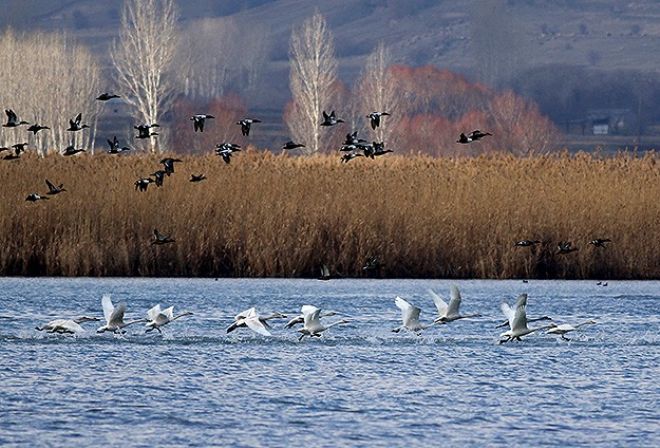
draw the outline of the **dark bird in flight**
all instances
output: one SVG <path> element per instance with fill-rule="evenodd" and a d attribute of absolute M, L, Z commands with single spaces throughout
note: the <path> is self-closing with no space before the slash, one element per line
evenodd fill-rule
<path fill-rule="evenodd" d="M 458 140 L 455 142 L 462 144 L 467 144 L 472 142 L 472 139 L 468 137 L 463 133 L 461 133 Z"/>
<path fill-rule="evenodd" d="M 26 201 L 35 202 L 41 200 L 47 200 L 50 198 L 41 196 L 39 194 L 35 193 L 31 193 L 26 197 Z"/>
<path fill-rule="evenodd" d="M 197 114 L 190 117 L 190 118 L 193 122 L 195 132 L 203 132 L 204 130 L 204 126 L 206 118 L 207 119 L 214 119 L 215 117 L 211 115 L 207 114 Z"/>
<path fill-rule="evenodd" d="M 374 257 L 369 257 L 366 261 L 362 269 L 365 271 L 377 271 L 383 268 L 384 266 L 380 261 L 378 257 L 376 256 L 372 256 Z"/>
<path fill-rule="evenodd" d="M 56 186 L 47 179 L 45 181 L 49 189 L 48 195 L 55 195 L 65 191 L 67 190 L 63 187 L 63 184 Z"/>
<path fill-rule="evenodd" d="M 191 178 L 189 181 L 194 183 L 199 182 L 200 182 L 207 179 L 204 174 L 197 175 L 193 174 L 191 174 Z"/>
<path fill-rule="evenodd" d="M 174 165 L 176 161 L 177 162 L 182 162 L 182 160 L 177 158 L 168 158 L 161 159 L 160 163 L 163 164 L 165 173 L 169 176 L 170 174 L 174 173 L 175 169 Z"/>
<path fill-rule="evenodd" d="M 292 141 L 288 141 L 282 145 L 282 149 L 285 150 L 291 150 L 303 147 L 305 147 L 305 145 L 303 144 L 299 144 L 295 143 Z"/>
<path fill-rule="evenodd" d="M 74 119 L 69 121 L 70 125 L 70 127 L 66 130 L 73 132 L 80 131 L 86 128 L 89 128 L 89 126 L 85 124 L 81 124 L 82 114 L 78 113 Z"/>
<path fill-rule="evenodd" d="M 143 124 L 145 125 L 134 126 L 134 127 L 138 132 L 138 136 L 137 134 L 136 138 L 141 139 L 147 139 L 151 137 L 151 136 L 155 136 L 159 135 L 158 133 L 151 131 L 152 128 L 161 127 L 157 124 Z"/>
<path fill-rule="evenodd" d="M 514 243 L 514 246 L 521 247 L 527 247 L 534 246 L 538 244 L 541 244 L 541 241 L 537 240 L 521 240 Z"/>
<path fill-rule="evenodd" d="M 217 155 L 222 157 L 223 161 L 227 164 L 229 164 L 232 156 L 234 152 L 241 151 L 241 147 L 242 146 L 226 142 L 220 145 L 216 145 L 215 151 Z"/>
<path fill-rule="evenodd" d="M 81 148 L 82 149 L 76 149 L 73 145 L 69 145 L 71 146 L 66 147 L 61 154 L 64 156 L 71 156 L 77 154 L 81 152 L 86 152 L 86 150 Z"/>
<path fill-rule="evenodd" d="M 558 250 L 557 254 L 567 254 L 578 250 L 578 248 L 576 247 L 572 247 L 572 243 L 570 242 L 559 242 L 558 246 Z"/>
<path fill-rule="evenodd" d="M 363 157 L 363 155 L 359 153 L 353 152 L 347 152 L 341 156 L 341 162 L 343 163 L 347 163 L 352 160 L 358 157 Z"/>
<path fill-rule="evenodd" d="M 47 130 L 51 129 L 47 126 L 43 126 L 36 124 L 34 124 L 27 128 L 27 131 L 32 132 L 35 136 L 39 131 L 43 130 Z"/>
<path fill-rule="evenodd" d="M 373 130 L 376 130 L 380 125 L 381 117 L 384 116 L 389 116 L 390 114 L 386 112 L 373 112 L 366 116 L 370 119 L 370 123 Z"/>
<path fill-rule="evenodd" d="M 151 174 L 154 176 L 154 182 L 157 187 L 162 187 L 163 185 L 164 179 L 167 172 L 163 170 L 159 170 Z"/>
<path fill-rule="evenodd" d="M 175 240 L 166 235 L 161 234 L 158 230 L 154 228 L 153 232 L 152 245 L 162 245 L 172 243 L 176 242 L 175 241 Z"/>
<path fill-rule="evenodd" d="M 103 93 L 96 98 L 96 100 L 102 101 L 106 101 L 110 100 L 114 98 L 120 98 L 120 96 L 118 95 L 105 92 L 106 93 Z"/>
<path fill-rule="evenodd" d="M 126 146 L 122 147 L 119 146 L 119 142 L 116 136 L 115 137 L 114 135 L 113 140 L 107 139 L 108 144 L 110 148 L 107 152 L 110 154 L 118 154 L 122 152 L 129 151 L 131 150 L 131 148 Z"/>
<path fill-rule="evenodd" d="M 147 191 L 149 184 L 154 182 L 154 180 L 150 178 L 140 178 L 134 183 L 136 191 L 140 190 L 139 191 L 143 192 Z"/>
<path fill-rule="evenodd" d="M 16 114 L 12 109 L 6 109 L 5 112 L 7 116 L 7 122 L 1 126 L 10 128 L 11 127 L 16 127 L 29 124 L 28 122 L 19 119 Z"/>
<path fill-rule="evenodd" d="M 322 111 L 323 119 L 323 123 L 322 121 L 321 126 L 333 126 L 339 123 L 344 123 L 344 120 L 336 118 L 336 114 L 334 110 L 328 115 L 326 111 Z"/>
<path fill-rule="evenodd" d="M 595 239 L 587 243 L 592 245 L 595 247 L 599 247 L 603 248 L 607 247 L 607 243 L 609 243 L 612 241 L 609 239 Z"/>
<path fill-rule="evenodd" d="M 251 127 L 251 124 L 256 123 L 261 123 L 261 120 L 249 118 L 245 118 L 236 123 L 237 125 L 241 125 L 241 131 L 243 136 L 249 136 L 250 131 Z"/>
<path fill-rule="evenodd" d="M 467 137 L 473 141 L 477 141 L 486 136 L 492 136 L 492 134 L 488 132 L 483 132 L 479 130 L 473 130 Z"/>
<path fill-rule="evenodd" d="M 385 154 L 393 152 L 393 150 L 384 148 L 384 142 L 373 142 L 372 147 L 373 147 L 372 158 L 384 155 Z"/>
<path fill-rule="evenodd" d="M 28 143 L 18 143 L 18 144 L 11 145 L 16 155 L 20 155 L 21 153 L 25 152 Z"/>

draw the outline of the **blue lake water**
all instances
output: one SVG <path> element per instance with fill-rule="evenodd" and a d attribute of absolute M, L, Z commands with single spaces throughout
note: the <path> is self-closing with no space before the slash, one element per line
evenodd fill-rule
<path fill-rule="evenodd" d="M 660 446 L 660 282 L 610 282 L 606 288 L 592 282 L 529 281 L 343 280 L 324 282 L 310 280 L 114 279 L 0 279 L 0 446 L 303 446 L 326 447 L 359 446 L 382 447 L 405 446 Z M 127 319 L 140 318 L 156 303 L 195 313 L 163 328 L 163 334 L 144 334 L 141 324 L 130 327 L 125 335 L 96 334 L 97 322 L 82 324 L 88 331 L 79 337 L 42 334 L 33 328 L 54 318 L 93 314 L 102 318 L 101 297 L 109 292 L 115 302 L 128 302 Z M 353 322 L 329 329 L 322 337 L 297 341 L 297 332 L 283 329 L 285 321 L 273 321 L 273 337 L 267 338 L 242 328 L 228 335 L 224 332 L 235 314 L 255 305 L 260 313 L 275 311 L 296 314 L 304 303 L 347 314 Z M 519 342 L 497 345 L 502 300 L 512 303 L 520 292 L 529 292 L 528 315 L 551 315 L 559 324 L 595 319 L 597 323 L 571 335 L 570 343 L 543 333 L 530 335 Z M 431 288 L 447 297 L 451 283 L 459 286 L 463 295 L 462 313 L 481 313 L 484 317 L 426 329 L 421 335 L 390 332 L 400 324 L 400 313 L 392 301 L 397 294 L 422 307 L 422 321 L 431 321 L 436 311 L 426 289 Z"/>

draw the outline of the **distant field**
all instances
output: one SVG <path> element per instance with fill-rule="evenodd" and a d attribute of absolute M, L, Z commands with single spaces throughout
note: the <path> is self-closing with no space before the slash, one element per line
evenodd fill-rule
<path fill-rule="evenodd" d="M 384 157 L 377 161 L 357 159 L 344 166 L 335 155 L 299 158 L 247 151 L 237 155 L 229 166 L 214 156 L 185 156 L 161 189 L 151 185 L 146 193 L 135 191 L 134 181 L 159 169 L 158 156 L 113 157 L 105 155 L 65 158 L 57 155 L 41 159 L 27 155 L 17 161 L 0 163 L 0 177 L 3 181 L 0 206 L 0 275 L 135 276 L 255 276 L 314 277 L 322 263 L 346 276 L 365 276 L 362 266 L 367 258 L 377 256 L 384 265 L 378 277 L 506 278 L 660 278 L 660 166 L 658 156 L 599 158 L 586 155 L 519 158 L 504 156 L 470 158 Z M 45 179 L 64 184 L 67 191 L 40 203 L 25 202 L 28 193 L 46 193 Z M 176 239 L 175 244 L 159 246 L 150 243 L 153 228 Z M 580 250 L 566 255 L 555 254 L 558 241 L 572 241 Z M 536 249 L 512 247 L 516 240 L 530 238 L 547 242 Z M 614 241 L 605 250 L 586 244 L 593 238 L 610 238 Z M 208 180 L 197 184 L 188 182 L 191 173 L 207 175 Z"/>

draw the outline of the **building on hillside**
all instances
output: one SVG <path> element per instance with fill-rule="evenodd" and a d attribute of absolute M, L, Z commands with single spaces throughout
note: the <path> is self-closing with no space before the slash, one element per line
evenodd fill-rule
<path fill-rule="evenodd" d="M 590 123 L 590 128 L 593 135 L 626 135 L 636 132 L 637 128 L 637 116 L 629 109 L 594 109 L 587 112 L 587 119 Z"/>

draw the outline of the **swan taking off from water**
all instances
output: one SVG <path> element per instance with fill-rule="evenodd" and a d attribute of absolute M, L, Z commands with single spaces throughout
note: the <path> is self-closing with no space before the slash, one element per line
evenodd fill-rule
<path fill-rule="evenodd" d="M 256 332 L 265 336 L 273 336 L 268 330 L 270 327 L 266 321 L 277 318 L 286 318 L 286 315 L 275 312 L 268 316 L 260 316 L 253 307 L 236 315 L 234 319 L 234 323 L 227 328 L 227 334 L 238 328 L 247 327 Z"/>
<path fill-rule="evenodd" d="M 145 322 L 145 319 L 138 319 L 127 322 L 124 322 L 124 316 L 126 309 L 126 303 L 122 302 L 115 308 L 109 295 L 104 295 L 102 298 L 102 304 L 104 316 L 107 324 L 97 329 L 97 333 L 102 333 L 106 331 L 112 331 L 116 333 L 120 332 L 123 328 L 136 323 Z"/>
<path fill-rule="evenodd" d="M 501 334 L 500 337 L 506 338 L 499 341 L 500 344 L 513 340 L 521 341 L 520 337 L 544 329 L 550 328 L 550 326 L 539 327 L 531 329 L 527 326 L 526 308 L 527 294 L 523 294 L 518 298 L 516 307 L 512 308 L 506 303 L 501 303 L 501 308 L 509 322 L 510 330 Z"/>
<path fill-rule="evenodd" d="M 284 327 L 288 329 L 293 327 L 299 324 L 304 324 L 304 314 L 301 314 L 291 319 Z M 324 311 L 319 314 L 319 318 L 329 317 L 337 315 L 339 313 L 332 311 Z M 308 306 L 310 305 L 305 305 Z"/>
<path fill-rule="evenodd" d="M 576 325 L 564 324 L 558 325 L 554 324 L 550 324 L 548 330 L 545 334 L 559 334 L 563 340 L 571 341 L 567 337 L 566 339 L 565 334 L 570 332 L 575 331 L 582 327 L 587 325 L 596 324 L 596 322 L 592 320 L 589 320 Z"/>
<path fill-rule="evenodd" d="M 419 318 L 421 311 L 421 309 L 413 305 L 402 298 L 398 296 L 395 299 L 395 304 L 402 312 L 402 325 L 391 331 L 397 333 L 403 329 L 415 332 L 418 332 L 431 326 L 433 324 L 427 325 L 420 323 Z"/>
<path fill-rule="evenodd" d="M 520 306 L 526 307 L 527 303 L 527 294 L 521 294 L 518 298 L 515 305 L 516 308 Z M 531 318 L 527 318 L 527 323 L 538 321 L 547 320 L 552 320 L 552 318 L 548 316 L 541 316 L 543 317 Z M 509 326 L 509 320 L 505 320 L 505 321 L 495 327 L 497 328 Z"/>
<path fill-rule="evenodd" d="M 79 334 L 85 331 L 80 324 L 85 322 L 94 321 L 98 321 L 101 319 L 94 317 L 82 316 L 74 319 L 55 319 L 40 327 L 36 326 L 36 330 L 41 331 L 46 331 L 50 333 L 67 334 Z"/>
<path fill-rule="evenodd" d="M 323 332 L 336 325 L 349 323 L 349 321 L 343 319 L 332 323 L 326 326 L 320 322 L 321 312 L 319 308 L 309 305 L 305 305 L 300 309 L 303 316 L 304 324 L 302 329 L 298 330 L 301 334 L 298 340 L 301 341 L 306 336 L 320 337 Z"/>
<path fill-rule="evenodd" d="M 192 315 L 192 312 L 185 312 L 176 316 L 173 313 L 173 305 L 161 311 L 160 303 L 148 310 L 147 314 L 146 333 L 155 330 L 162 334 L 161 327 L 173 321 L 182 317 Z"/>
<path fill-rule="evenodd" d="M 429 289 L 429 293 L 431 294 L 439 315 L 434 321 L 434 323 L 448 323 L 460 319 L 476 317 L 481 317 L 481 314 L 461 315 L 459 311 L 461 300 L 461 296 L 458 287 L 453 284 L 450 289 L 451 293 L 451 297 L 449 305 L 437 294 L 433 290 Z"/>

